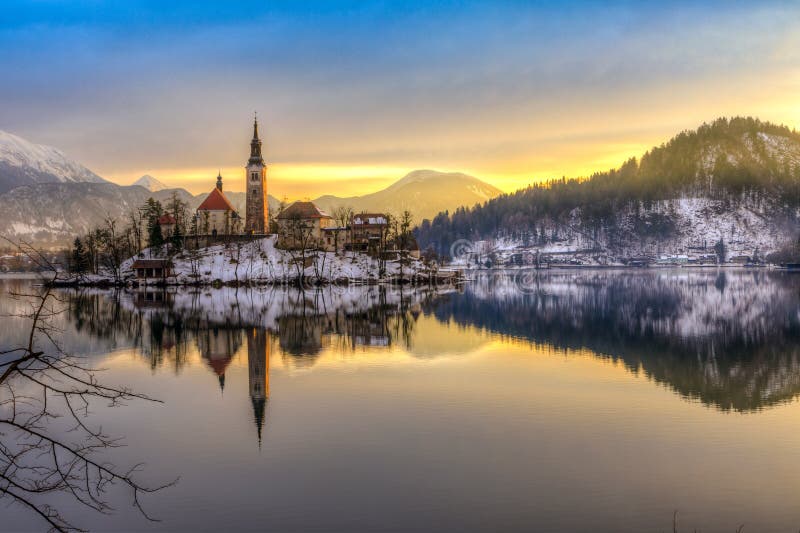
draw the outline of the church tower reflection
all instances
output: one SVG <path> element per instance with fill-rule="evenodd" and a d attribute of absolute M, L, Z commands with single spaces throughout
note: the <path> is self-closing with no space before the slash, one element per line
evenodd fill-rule
<path fill-rule="evenodd" d="M 261 445 L 262 431 L 265 420 L 265 410 L 266 402 L 269 397 L 269 368 L 271 337 L 264 328 L 249 328 L 246 333 L 248 353 L 248 371 L 249 391 L 253 407 L 254 419 L 257 429 L 259 445 Z"/>

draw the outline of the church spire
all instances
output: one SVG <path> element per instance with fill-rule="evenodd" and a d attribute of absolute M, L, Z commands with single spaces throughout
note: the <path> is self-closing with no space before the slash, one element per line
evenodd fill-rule
<path fill-rule="evenodd" d="M 251 141 L 251 152 L 249 160 L 249 163 L 259 163 L 263 164 L 262 149 L 262 142 L 259 137 L 258 128 L 257 113 L 254 117 L 253 132 L 253 137 Z"/>
<path fill-rule="evenodd" d="M 221 170 L 220 170 L 217 177 L 216 187 L 221 193 L 223 188 L 222 181 Z"/>

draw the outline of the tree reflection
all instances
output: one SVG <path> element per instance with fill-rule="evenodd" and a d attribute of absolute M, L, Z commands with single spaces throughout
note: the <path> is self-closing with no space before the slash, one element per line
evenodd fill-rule
<path fill-rule="evenodd" d="M 414 346 L 418 319 L 426 313 L 440 322 L 475 328 L 560 350 L 589 350 L 599 356 L 621 362 L 631 371 L 667 385 L 680 394 L 724 410 L 753 410 L 786 401 L 800 394 L 799 362 L 800 331 L 798 298 L 800 277 L 762 271 L 688 271 L 595 272 L 535 272 L 529 276 L 494 275 L 476 280 L 462 292 L 426 291 L 379 287 L 242 290 L 201 290 L 158 294 L 76 295 L 72 302 L 74 324 L 87 332 L 123 342 L 128 331 L 137 331 L 134 341 L 153 368 L 171 364 L 179 371 L 193 342 L 223 384 L 226 365 L 253 328 L 274 339 L 283 363 L 295 368 L 311 368 L 329 349 L 344 354 L 398 345 L 410 349 Z"/>
<path fill-rule="evenodd" d="M 462 296 L 444 298 L 426 307 L 440 320 L 483 328 L 496 333 L 564 350 L 588 349 L 598 355 L 621 362 L 632 372 L 642 372 L 651 379 L 669 386 L 682 395 L 725 410 L 755 410 L 792 399 L 800 393 L 800 304 L 797 299 L 800 278 L 786 274 L 760 271 L 704 272 L 660 273 L 559 272 L 538 274 L 534 290 L 521 291 L 506 277 L 482 278 Z"/>

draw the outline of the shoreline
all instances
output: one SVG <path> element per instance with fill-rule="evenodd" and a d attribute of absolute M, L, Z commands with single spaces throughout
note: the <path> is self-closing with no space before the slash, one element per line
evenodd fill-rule
<path fill-rule="evenodd" d="M 83 287 L 98 288 L 197 287 L 213 288 L 234 287 L 294 287 L 315 288 L 329 286 L 404 286 L 419 287 L 457 285 L 473 281 L 473 275 L 505 273 L 512 275 L 522 272 L 535 271 L 590 271 L 594 270 L 628 272 L 682 270 L 736 270 L 790 272 L 800 272 L 795 269 L 774 265 L 749 266 L 733 264 L 721 265 L 663 265 L 639 267 L 623 265 L 554 265 L 547 268 L 537 268 L 533 266 L 505 267 L 482 269 L 462 269 L 440 270 L 432 275 L 417 274 L 402 278 L 395 276 L 384 278 L 356 278 L 314 279 L 306 278 L 306 282 L 300 282 L 296 279 L 267 279 L 261 278 L 224 281 L 220 279 L 187 282 L 176 280 L 174 276 L 161 280 L 140 281 L 129 277 L 117 282 L 111 277 L 96 275 L 83 279 L 58 279 L 51 283 L 42 278 L 43 283 L 62 288 L 76 288 Z M 26 273 L 4 273 L 0 279 L 36 279 L 41 277 L 36 274 Z"/>

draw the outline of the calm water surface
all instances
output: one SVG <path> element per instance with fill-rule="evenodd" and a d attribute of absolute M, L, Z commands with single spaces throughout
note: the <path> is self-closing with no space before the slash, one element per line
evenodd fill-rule
<path fill-rule="evenodd" d="M 178 484 L 146 499 L 146 506 L 162 522 L 149 523 L 119 500 L 113 516 L 92 515 L 65 497 L 55 502 L 79 525 L 96 530 L 211 531 L 234 530 L 313 531 L 665 531 L 671 528 L 673 510 L 679 510 L 682 530 L 733 531 L 744 522 L 746 531 L 798 531 L 800 520 L 800 276 L 763 271 L 681 270 L 630 272 L 571 271 L 482 276 L 461 290 L 434 292 L 372 288 L 332 288 L 304 293 L 277 289 L 150 292 L 63 292 L 69 310 L 58 319 L 65 348 L 107 369 L 99 377 L 160 399 L 164 404 L 133 402 L 122 408 L 96 409 L 92 416 L 110 433 L 124 436 L 127 447 L 112 452 L 120 465 L 146 461 L 144 479 L 155 483 L 181 477 Z M 42 530 L 42 525 L 17 506 L 1 506 L 1 530 Z M 0 347 L 14 346 L 25 335 L 21 321 L 5 318 Z M 9 291 L 30 286 L 30 281 L 4 280 L 0 311 L 11 314 L 21 304 L 8 298 Z"/>

